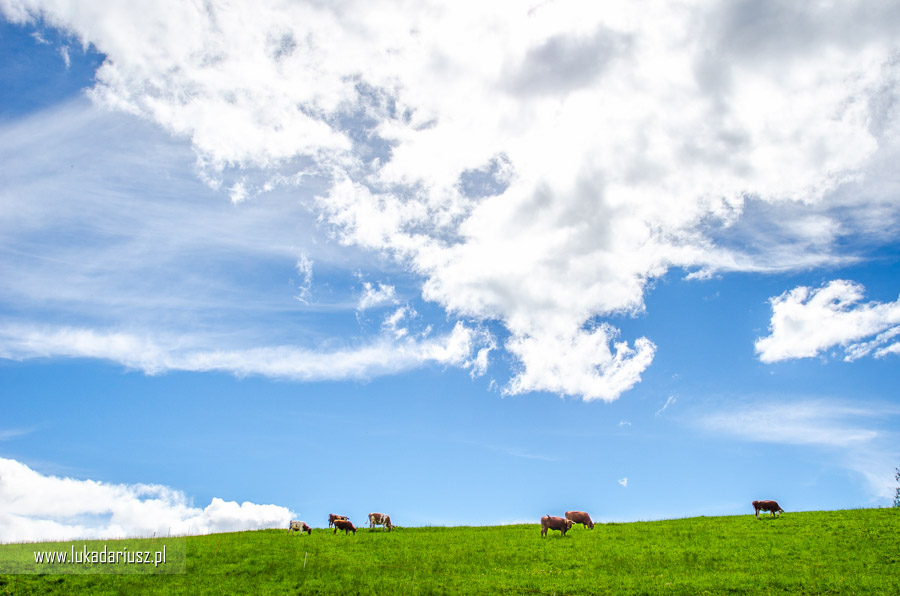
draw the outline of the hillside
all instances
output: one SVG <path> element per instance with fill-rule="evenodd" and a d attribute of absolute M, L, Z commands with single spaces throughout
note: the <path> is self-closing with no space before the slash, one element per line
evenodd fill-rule
<path fill-rule="evenodd" d="M 564 538 L 557 531 L 542 540 L 538 524 L 490 527 L 438 527 L 400 528 L 391 533 L 361 529 L 355 536 L 318 529 L 311 535 L 288 535 L 285 531 L 271 530 L 187 537 L 185 573 L 172 575 L 0 575 L 0 594 L 533 594 L 900 594 L 900 509 L 872 509 L 841 511 L 787 513 L 777 519 L 755 519 L 752 515 L 696 518 L 620 524 L 598 524 L 593 531 L 576 527 Z"/>

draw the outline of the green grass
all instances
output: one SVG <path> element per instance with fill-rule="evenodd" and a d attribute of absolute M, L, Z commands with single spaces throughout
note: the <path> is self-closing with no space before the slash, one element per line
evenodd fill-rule
<path fill-rule="evenodd" d="M 391 533 L 360 531 L 356 536 L 315 529 L 312 535 L 287 535 L 283 529 L 190 537 L 186 541 L 186 573 L 177 575 L 0 575 L 0 594 L 502 594 L 875 594 L 900 595 L 900 509 L 873 509 L 844 511 L 787 513 L 777 519 L 744 516 L 698 518 L 621 524 L 598 524 L 593 531 L 575 527 L 564 539 L 557 531 L 542 540 L 538 524 L 491 527 L 442 527 L 400 528 Z"/>

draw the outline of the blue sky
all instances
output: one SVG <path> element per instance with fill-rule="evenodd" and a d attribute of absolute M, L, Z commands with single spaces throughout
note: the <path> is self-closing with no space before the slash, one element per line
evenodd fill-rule
<path fill-rule="evenodd" d="M 878 2 L 797 10 L 779 2 L 577 6 L 566 3 L 467 5 L 367 3 L 336 8 L 258 3 L 143 9 L 34 1 L 0 3 L 0 495 L 0 540 L 206 532 L 286 525 L 290 517 L 321 527 L 331 512 L 362 522 L 369 511 L 384 511 L 399 525 L 535 522 L 543 515 L 583 508 L 602 522 L 748 513 L 752 499 L 777 499 L 787 511 L 888 506 L 900 457 L 900 341 L 900 179 L 895 172 L 900 142 L 900 72 L 895 59 L 900 11 Z"/>

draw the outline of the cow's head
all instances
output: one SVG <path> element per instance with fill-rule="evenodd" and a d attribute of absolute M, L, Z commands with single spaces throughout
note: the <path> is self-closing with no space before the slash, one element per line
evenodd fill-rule
<path fill-rule="evenodd" d="M 566 527 L 567 531 L 571 529 L 575 522 L 571 520 L 567 519 L 566 522 Z"/>

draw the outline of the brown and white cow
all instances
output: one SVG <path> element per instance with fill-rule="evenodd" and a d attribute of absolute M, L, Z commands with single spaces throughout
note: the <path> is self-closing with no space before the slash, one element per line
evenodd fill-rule
<path fill-rule="evenodd" d="M 574 522 L 571 520 L 559 517 L 546 515 L 541 518 L 541 533 L 542 537 L 546 536 L 549 529 L 561 531 L 561 535 L 565 536 L 566 532 L 571 528 Z"/>
<path fill-rule="evenodd" d="M 311 535 L 311 528 L 303 521 L 290 521 L 288 532 L 298 531 L 302 534 L 304 531 Z"/>
<path fill-rule="evenodd" d="M 755 514 L 758 519 L 759 515 L 759 511 L 768 511 L 772 513 L 772 515 L 777 517 L 776 513 L 783 513 L 784 511 L 776 501 L 772 500 L 761 500 L 757 501 L 753 501 L 752 504 L 755 510 Z"/>
<path fill-rule="evenodd" d="M 369 514 L 368 518 L 370 523 L 370 530 L 373 530 L 376 525 L 381 525 L 383 530 L 392 531 L 393 526 L 391 522 L 390 516 L 385 514 L 373 512 Z"/>
<path fill-rule="evenodd" d="M 327 526 L 332 527 L 335 521 L 338 520 L 349 520 L 349 517 L 341 515 L 331 514 L 329 514 L 329 522 Z"/>
<path fill-rule="evenodd" d="M 594 524 L 588 513 L 581 511 L 567 511 L 565 514 L 566 519 L 571 520 L 575 524 L 581 524 L 585 527 L 592 529 L 594 528 Z"/>
<path fill-rule="evenodd" d="M 345 534 L 349 533 L 351 530 L 355 535 L 356 529 L 352 523 L 347 519 L 336 519 L 333 521 L 334 527 L 334 535 L 340 529 L 345 531 Z"/>

